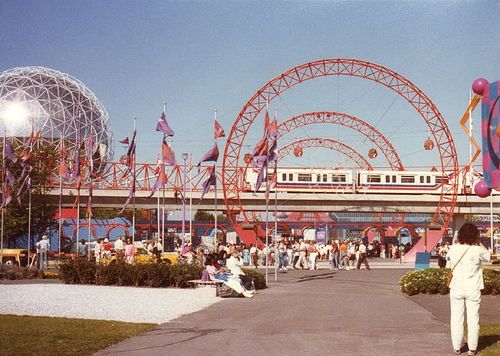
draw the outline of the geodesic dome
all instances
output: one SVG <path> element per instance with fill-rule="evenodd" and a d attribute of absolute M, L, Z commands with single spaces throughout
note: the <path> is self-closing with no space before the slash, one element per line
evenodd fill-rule
<path fill-rule="evenodd" d="M 73 156 L 75 152 L 77 136 L 81 142 L 85 142 L 92 132 L 94 139 L 94 159 L 98 161 L 95 167 L 99 170 L 105 169 L 104 163 L 113 159 L 112 134 L 108 126 L 108 115 L 105 109 L 96 96 L 81 82 L 68 74 L 44 67 L 18 67 L 0 73 L 0 129 L 3 135 L 4 130 L 8 136 L 21 139 L 29 136 L 32 130 L 36 132 L 41 132 L 41 142 L 49 142 L 54 143 L 58 149 L 63 142 L 69 156 Z"/>

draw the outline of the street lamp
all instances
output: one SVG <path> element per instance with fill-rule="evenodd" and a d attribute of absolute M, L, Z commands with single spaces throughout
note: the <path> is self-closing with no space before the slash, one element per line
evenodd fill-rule
<path fill-rule="evenodd" d="M 185 234 L 186 206 L 185 195 L 186 187 L 186 163 L 189 156 L 189 154 L 187 153 L 182 153 L 183 165 L 183 169 L 182 190 L 182 247 L 184 250 L 185 238 Z"/>

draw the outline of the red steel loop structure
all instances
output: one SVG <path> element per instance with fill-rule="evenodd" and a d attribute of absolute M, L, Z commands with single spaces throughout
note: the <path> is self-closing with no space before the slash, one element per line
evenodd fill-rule
<path fill-rule="evenodd" d="M 294 148 L 298 146 L 304 148 L 318 147 L 327 148 L 338 152 L 344 155 L 352 160 L 357 166 L 359 168 L 363 170 L 372 170 L 371 164 L 358 152 L 353 148 L 334 139 L 324 138 L 308 138 L 295 141 L 288 144 L 278 150 L 278 160 L 292 153 Z"/>
<path fill-rule="evenodd" d="M 440 156 L 441 170 L 443 176 L 458 174 L 458 164 L 455 146 L 449 129 L 443 117 L 432 101 L 416 86 L 410 81 L 396 72 L 380 65 L 357 59 L 332 58 L 314 61 L 297 66 L 279 75 L 260 88 L 244 106 L 233 124 L 225 145 L 222 172 L 222 183 L 226 208 L 232 224 L 236 227 L 236 217 L 242 210 L 238 180 L 239 164 L 240 155 L 246 135 L 253 122 L 266 105 L 288 89 L 308 80 L 329 76 L 345 76 L 356 77 L 369 80 L 380 84 L 395 92 L 412 106 L 424 120 L 435 142 Z M 443 185 L 440 195 L 440 199 L 431 222 L 441 224 L 443 230 L 447 227 L 453 215 L 457 197 L 458 184 L 457 180 L 451 180 L 449 185 Z"/>
<path fill-rule="evenodd" d="M 287 134 L 297 129 L 307 125 L 322 124 L 326 123 L 344 126 L 355 130 L 363 135 L 379 148 L 386 158 L 391 170 L 398 171 L 404 170 L 403 164 L 396 150 L 384 135 L 375 128 L 366 122 L 355 117 L 344 113 L 327 111 L 320 112 L 311 112 L 302 114 L 283 121 L 278 126 L 278 139 Z"/>

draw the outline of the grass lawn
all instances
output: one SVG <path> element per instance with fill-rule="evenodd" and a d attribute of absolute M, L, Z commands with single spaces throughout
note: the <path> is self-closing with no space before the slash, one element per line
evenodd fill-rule
<path fill-rule="evenodd" d="M 92 353 L 130 337 L 155 328 L 157 324 L 134 323 L 94 320 L 9 315 L 0 315 L 0 352 L 1 356 L 12 355 L 91 355 Z"/>
<path fill-rule="evenodd" d="M 481 325 L 480 328 L 479 347 L 480 355 L 485 356 L 495 356 L 500 355 L 500 324 L 491 324 L 489 325 Z"/>

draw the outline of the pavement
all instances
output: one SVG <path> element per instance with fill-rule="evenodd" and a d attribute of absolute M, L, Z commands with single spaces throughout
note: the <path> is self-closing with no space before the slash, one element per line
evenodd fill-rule
<path fill-rule="evenodd" d="M 207 308 L 160 325 L 156 329 L 129 339 L 96 353 L 100 355 L 286 355 L 342 354 L 351 355 L 452 355 L 448 321 L 449 311 L 448 296 L 431 296 L 407 297 L 400 294 L 398 281 L 411 265 L 396 265 L 393 261 L 374 262 L 372 270 L 330 271 L 323 262 L 320 269 L 315 271 L 292 270 L 278 273 L 278 281 L 274 282 L 274 270 L 270 270 L 269 279 L 270 288 L 258 291 L 254 298 L 228 298 Z M 488 314 L 488 322 L 500 322 L 498 297 L 483 298 L 482 314 Z M 383 266 L 389 262 L 391 267 Z"/>

